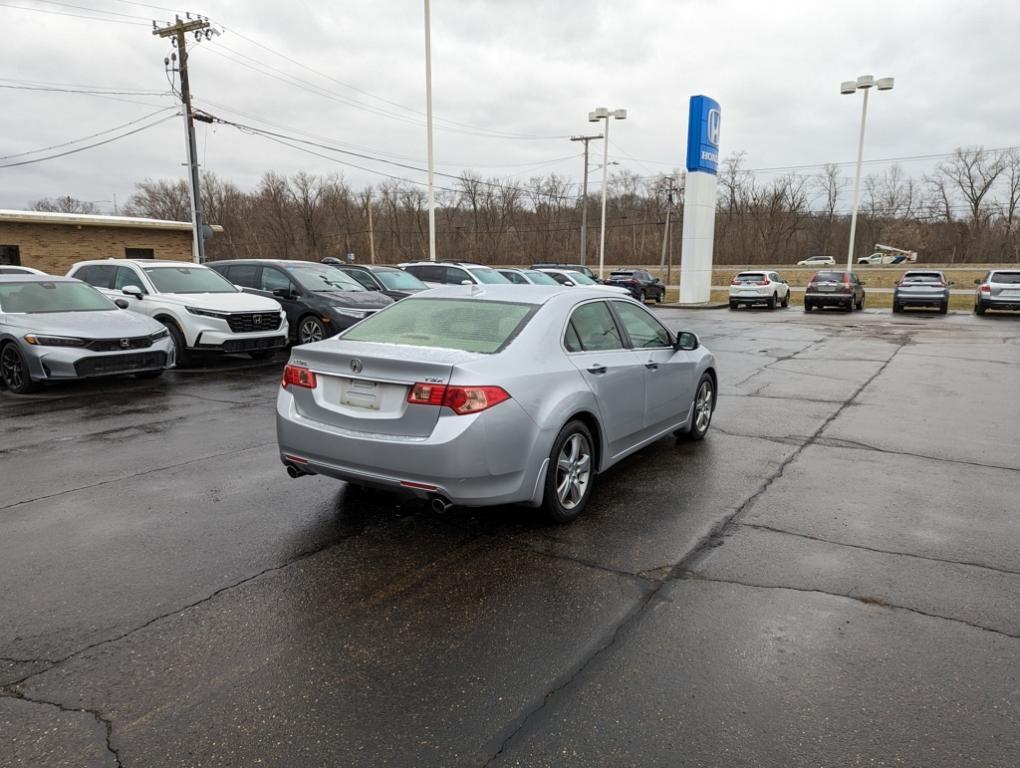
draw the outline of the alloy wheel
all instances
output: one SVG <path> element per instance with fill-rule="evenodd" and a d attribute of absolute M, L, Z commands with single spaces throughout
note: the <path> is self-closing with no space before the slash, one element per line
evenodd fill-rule
<path fill-rule="evenodd" d="M 2 356 L 0 356 L 0 374 L 8 388 L 14 391 L 20 390 L 24 384 L 24 367 L 19 353 L 13 344 L 8 344 L 3 350 Z"/>
<path fill-rule="evenodd" d="M 701 384 L 698 390 L 695 401 L 695 425 L 696 429 L 699 433 L 707 430 L 711 420 L 713 405 L 713 391 L 711 383 L 706 379 Z"/>
<path fill-rule="evenodd" d="M 324 338 L 324 330 L 321 324 L 313 318 L 308 318 L 302 322 L 299 331 L 299 341 L 302 344 L 320 341 Z"/>
<path fill-rule="evenodd" d="M 556 491 L 558 499 L 563 508 L 567 510 L 573 509 L 584 499 L 591 475 L 591 445 L 583 434 L 575 432 L 563 444 L 556 466 Z"/>

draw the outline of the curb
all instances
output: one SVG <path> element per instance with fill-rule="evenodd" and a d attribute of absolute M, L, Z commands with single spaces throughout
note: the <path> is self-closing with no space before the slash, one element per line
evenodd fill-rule
<path fill-rule="evenodd" d="M 704 310 L 710 310 L 725 309 L 729 307 L 728 302 L 720 303 L 715 303 L 710 302 L 706 303 L 692 304 L 668 303 L 664 303 L 657 305 L 661 308 L 683 309 Z"/>

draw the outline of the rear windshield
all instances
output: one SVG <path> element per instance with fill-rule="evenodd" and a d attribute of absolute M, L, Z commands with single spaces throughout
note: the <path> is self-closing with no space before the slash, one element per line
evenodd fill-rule
<path fill-rule="evenodd" d="M 761 273 L 742 273 L 737 275 L 736 279 L 743 281 L 761 281 L 765 280 L 765 275 Z"/>
<path fill-rule="evenodd" d="M 611 272 L 610 277 L 631 277 L 635 274 L 634 271 L 626 270 L 621 271 L 615 271 Z"/>
<path fill-rule="evenodd" d="M 473 268 L 468 270 L 477 278 L 480 283 L 487 284 L 509 284 L 510 282 L 506 277 L 495 270 L 486 268 L 482 269 Z"/>
<path fill-rule="evenodd" d="M 89 285 L 76 282 L 53 282 L 49 281 L 29 282 L 20 281 L 0 284 L 0 311 L 8 313 L 39 313 L 62 312 L 101 311 L 116 309 L 115 305 L 98 291 Z"/>
<path fill-rule="evenodd" d="M 845 273 L 833 271 L 819 271 L 812 280 L 815 282 L 843 282 Z"/>
<path fill-rule="evenodd" d="M 343 340 L 396 344 L 415 347 L 432 347 L 490 354 L 500 351 L 525 325 L 538 306 L 520 303 L 451 299 L 410 298 L 399 302 L 383 311 L 360 322 L 342 335 Z"/>
<path fill-rule="evenodd" d="M 942 282 L 943 280 L 942 276 L 938 273 L 906 273 L 903 278 L 903 281 L 916 282 Z"/>
<path fill-rule="evenodd" d="M 989 282 L 1004 284 L 1020 284 L 1020 272 L 996 272 L 993 273 Z"/>

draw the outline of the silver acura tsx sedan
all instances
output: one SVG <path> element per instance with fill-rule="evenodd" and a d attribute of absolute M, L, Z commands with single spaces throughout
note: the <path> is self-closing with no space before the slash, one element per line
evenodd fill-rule
<path fill-rule="evenodd" d="M 8 389 L 16 393 L 26 393 L 38 388 L 46 381 L 123 374 L 155 377 L 174 364 L 174 347 L 166 329 L 161 323 L 126 309 L 79 280 L 61 277 L 26 275 L 22 276 L 0 276 L 0 378 Z"/>
<path fill-rule="evenodd" d="M 562 523 L 578 516 L 589 501 L 597 474 L 664 434 L 698 440 L 708 431 L 716 401 L 717 381 L 714 358 L 693 333 L 672 333 L 647 309 L 630 298 L 609 296 L 601 289 L 503 285 L 440 287 L 402 300 L 331 339 L 294 348 L 284 372 L 277 402 L 277 432 L 281 458 L 292 477 L 319 473 L 363 485 L 402 490 L 431 499 L 435 508 L 516 503 L 544 507 L 553 519 Z"/>

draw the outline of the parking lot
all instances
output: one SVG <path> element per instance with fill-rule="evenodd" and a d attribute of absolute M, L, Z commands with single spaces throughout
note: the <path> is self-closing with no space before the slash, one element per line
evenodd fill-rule
<path fill-rule="evenodd" d="M 553 527 L 535 510 L 513 507 L 435 512 L 426 504 L 317 477 L 289 479 L 277 457 L 273 405 L 283 357 L 261 364 L 236 358 L 148 382 L 129 379 L 54 387 L 31 397 L 0 392 L 3 482 L 0 503 L 0 765 L 23 766 L 836 766 L 1017 766 L 1020 753 L 1020 316 L 963 314 L 803 311 L 656 310 L 671 327 L 696 331 L 718 359 L 721 393 L 713 426 L 702 444 L 662 439 L 601 476 L 591 507 L 574 524 Z"/>

